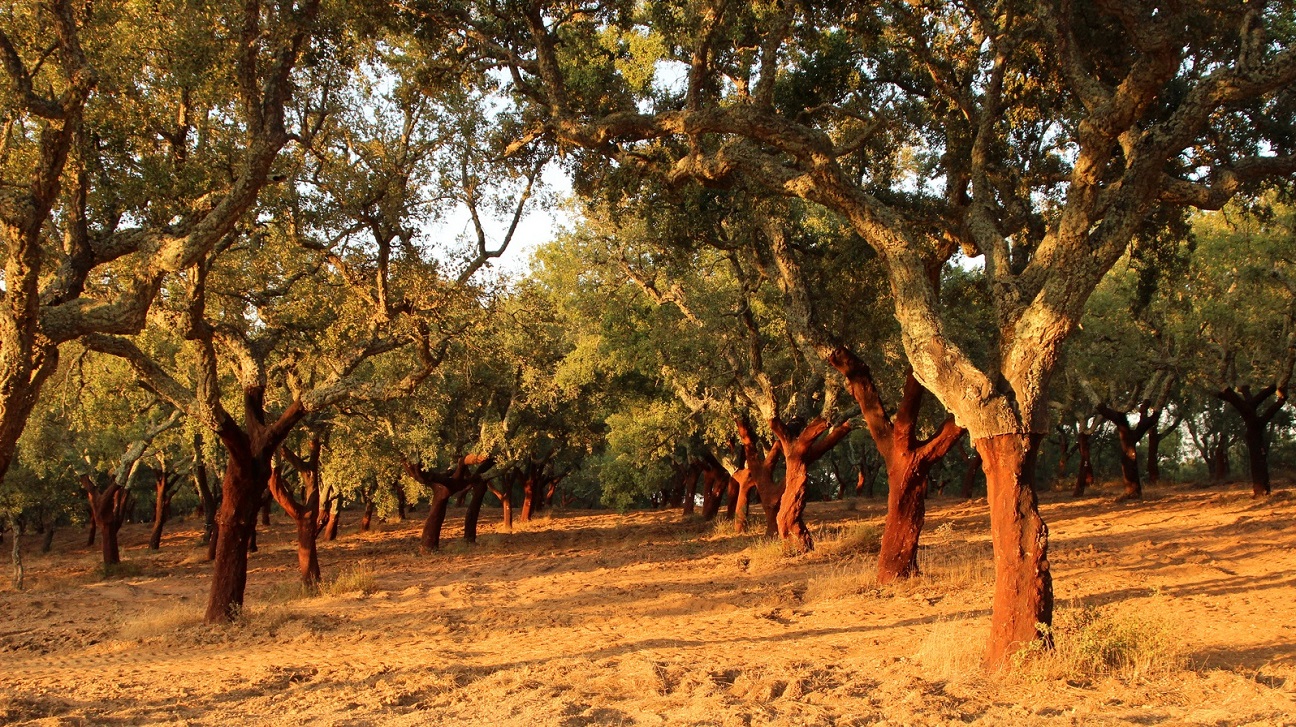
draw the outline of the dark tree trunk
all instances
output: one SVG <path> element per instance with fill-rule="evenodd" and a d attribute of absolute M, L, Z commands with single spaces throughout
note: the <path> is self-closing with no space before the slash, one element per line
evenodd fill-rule
<path fill-rule="evenodd" d="M 472 486 L 471 497 L 465 518 L 464 533 L 464 540 L 470 544 L 475 543 L 477 539 L 477 528 L 482 506 L 488 486 L 486 482 L 482 481 Z"/>
<path fill-rule="evenodd" d="M 398 519 L 404 521 L 407 517 L 407 498 L 404 487 L 399 478 L 393 480 L 391 487 L 396 497 Z"/>
<path fill-rule="evenodd" d="M 683 503 L 683 515 L 688 516 L 694 513 L 696 506 L 697 485 L 702 472 L 696 463 L 691 463 L 685 475 L 685 488 Z"/>
<path fill-rule="evenodd" d="M 999 667 L 1021 647 L 1037 639 L 1047 644 L 1051 643 L 1053 596 L 1050 570 L 1047 556 L 1048 530 L 1039 514 L 1034 485 L 1035 460 L 1040 439 L 1038 435 L 1007 434 L 973 440 L 982 457 L 987 484 L 996 571 L 991 633 L 986 663 Z"/>
<path fill-rule="evenodd" d="M 1078 472 L 1072 496 L 1079 497 L 1083 496 L 1086 490 L 1093 484 L 1094 478 L 1091 455 L 1092 433 L 1082 430 L 1077 433 Z"/>
<path fill-rule="evenodd" d="M 48 553 L 51 551 L 55 532 L 55 527 L 51 525 L 44 531 L 41 547 L 41 553 Z"/>
<path fill-rule="evenodd" d="M 91 547 L 95 544 L 96 532 L 97 528 L 93 518 L 93 512 L 92 510 L 87 528 L 87 536 L 86 547 Z"/>
<path fill-rule="evenodd" d="M 153 525 L 148 545 L 149 550 L 159 550 L 164 526 L 170 515 L 170 506 L 174 493 L 174 488 L 179 478 L 173 475 L 168 475 L 164 469 L 157 477 L 155 488 L 156 497 L 155 502 Z"/>
<path fill-rule="evenodd" d="M 217 508 L 216 498 L 209 484 L 208 474 L 203 455 L 203 441 L 201 433 L 195 433 L 193 438 L 194 458 L 193 475 L 200 502 L 200 508 L 204 522 L 204 529 L 201 542 L 210 546 L 215 535 L 215 523 Z M 208 547 L 208 560 L 214 559 L 214 548 Z"/>
<path fill-rule="evenodd" d="M 99 492 L 88 476 L 82 475 L 81 480 L 88 498 L 94 524 L 100 533 L 101 550 L 103 565 L 108 566 L 120 564 L 120 551 L 118 543 L 118 533 L 127 515 L 130 496 L 127 490 L 115 483 L 108 486 L 103 492 Z"/>
<path fill-rule="evenodd" d="M 1146 405 L 1139 406 L 1140 420 L 1135 426 L 1129 422 L 1128 413 L 1116 411 L 1104 405 L 1098 407 L 1098 411 L 1114 425 L 1117 431 L 1119 460 L 1125 491 L 1120 499 L 1141 499 L 1143 492 L 1137 458 L 1137 444 L 1159 421 L 1161 413 L 1160 408 L 1150 414 Z"/>
<path fill-rule="evenodd" d="M 260 512 L 260 524 L 269 527 L 271 524 L 271 504 L 268 500 L 263 503 Z"/>
<path fill-rule="evenodd" d="M 369 497 L 364 504 L 364 508 L 360 524 L 360 532 L 367 532 L 371 529 L 372 519 L 375 513 L 375 503 L 373 499 Z"/>
<path fill-rule="evenodd" d="M 312 434 L 306 444 L 306 455 L 302 458 L 285 445 L 281 450 L 282 454 L 299 474 L 302 488 L 301 500 L 297 501 L 277 466 L 272 470 L 267 483 L 269 493 L 295 523 L 297 536 L 297 550 L 300 580 L 307 590 L 313 591 L 321 581 L 321 571 L 318 559 L 317 539 L 321 528 L 320 517 L 319 467 L 322 442 L 318 434 Z"/>
<path fill-rule="evenodd" d="M 538 484 L 533 476 L 529 476 L 525 478 L 522 485 L 523 493 L 523 497 L 521 509 L 519 515 L 520 522 L 529 522 L 535 509 Z"/>
<path fill-rule="evenodd" d="M 421 533 L 420 544 L 424 552 L 431 552 L 439 549 L 440 534 L 444 523 L 449 500 L 452 495 L 451 491 L 443 485 L 438 484 L 433 486 L 433 498 Z"/>
<path fill-rule="evenodd" d="M 1250 476 L 1254 497 L 1262 497 L 1271 494 L 1270 474 L 1268 464 L 1268 431 L 1270 423 L 1285 404 L 1286 390 L 1275 385 L 1270 385 L 1253 394 L 1247 385 L 1237 389 L 1229 388 L 1217 393 L 1218 397 L 1232 405 L 1244 421 L 1244 439 L 1247 449 Z M 1276 394 L 1275 401 L 1265 408 L 1265 400 Z M 1222 458 L 1227 467 L 1226 452 Z"/>
<path fill-rule="evenodd" d="M 1147 456 L 1147 479 L 1150 486 L 1158 485 L 1160 480 L 1159 461 L 1159 447 L 1163 435 L 1158 428 L 1154 427 L 1149 431 L 1148 437 Z"/>

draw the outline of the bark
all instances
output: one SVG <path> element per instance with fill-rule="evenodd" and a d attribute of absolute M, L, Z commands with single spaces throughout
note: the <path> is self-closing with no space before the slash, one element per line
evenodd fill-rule
<path fill-rule="evenodd" d="M 88 475 L 81 475 L 81 482 L 87 494 L 93 519 L 100 534 L 102 561 L 105 566 L 120 564 L 120 551 L 118 543 L 118 533 L 126 517 L 130 495 L 126 488 L 114 482 L 100 492 Z"/>
<path fill-rule="evenodd" d="M 407 498 L 404 487 L 399 478 L 395 478 L 392 482 L 391 486 L 396 498 L 398 519 L 401 521 L 407 520 Z"/>
<path fill-rule="evenodd" d="M 433 491 L 433 498 L 420 537 L 420 545 L 424 552 L 432 552 L 439 548 L 441 532 L 450 498 L 459 493 L 485 484 L 484 473 L 494 465 L 494 459 L 480 455 L 465 455 L 459 457 L 455 465 L 448 472 L 439 472 L 422 467 L 407 460 L 403 463 L 408 475 Z M 476 510 L 469 513 L 472 518 L 472 538 L 476 537 L 476 520 L 480 510 L 480 500 L 474 491 L 474 498 L 477 502 Z M 465 524 L 465 534 L 467 537 L 469 527 L 466 519 Z"/>
<path fill-rule="evenodd" d="M 688 516 L 694 513 L 696 506 L 697 485 L 701 476 L 701 467 L 695 462 L 690 462 L 689 467 L 685 475 L 685 481 L 683 505 L 683 515 Z"/>
<path fill-rule="evenodd" d="M 821 417 L 815 418 L 798 431 L 788 426 L 776 415 L 770 419 L 770 427 L 778 439 L 785 462 L 783 490 L 778 501 L 776 518 L 778 533 L 786 546 L 799 552 L 806 552 L 813 549 L 813 539 L 803 520 L 807 495 L 806 488 L 809 467 L 833 448 L 851 431 L 849 421 L 832 427 L 827 420 Z"/>
<path fill-rule="evenodd" d="M 893 417 L 887 414 L 868 366 L 846 347 L 839 347 L 828 356 L 828 362 L 843 375 L 852 396 L 858 404 L 871 436 L 886 466 L 888 482 L 888 506 L 878 564 L 878 579 L 881 584 L 912 576 L 917 573 L 917 549 L 925 515 L 926 479 L 933 465 L 946 455 L 965 431 L 949 416 L 933 436 L 925 440 L 918 438 L 917 425 L 925 390 L 911 371 L 907 373 L 899 407 Z"/>
<path fill-rule="evenodd" d="M 739 533 L 747 532 L 750 493 L 754 489 L 758 492 L 761 505 L 765 514 L 767 538 L 778 533 L 778 517 L 783 485 L 774 481 L 773 470 L 783 453 L 782 444 L 777 440 L 767 448 L 745 418 L 739 417 L 736 422 L 740 441 L 743 448 L 744 467 L 725 479 L 734 485 L 731 497 L 735 531 Z M 724 472 L 723 466 L 718 472 Z"/>
<path fill-rule="evenodd" d="M 1087 488 L 1092 486 L 1094 478 L 1092 463 L 1091 439 L 1093 435 L 1088 431 L 1081 430 L 1077 434 L 1077 445 L 1078 467 L 1077 476 L 1072 496 L 1079 497 L 1083 496 Z"/>
<path fill-rule="evenodd" d="M 279 467 L 274 467 L 267 482 L 268 489 L 271 495 L 289 517 L 293 519 L 296 527 L 299 574 L 303 586 L 310 590 L 316 588 L 321 580 L 321 574 L 318 558 L 317 540 L 320 529 L 320 503 L 319 474 L 320 454 L 322 446 L 320 437 L 314 433 L 306 442 L 306 456 L 299 456 L 286 446 L 281 449 L 282 454 L 298 474 L 301 484 L 302 497 L 299 501 L 288 486 Z"/>
<path fill-rule="evenodd" d="M 1270 474 L 1268 465 L 1269 441 L 1268 431 L 1270 423 L 1286 403 L 1286 389 L 1272 384 L 1253 394 L 1249 386 L 1231 387 L 1218 392 L 1216 396 L 1231 405 L 1244 420 L 1244 440 L 1247 449 L 1250 479 L 1253 489 L 1253 497 L 1262 497 L 1271 494 Z M 1265 401 L 1276 394 L 1275 400 L 1266 406 Z M 1222 459 L 1227 464 L 1226 451 Z"/>
<path fill-rule="evenodd" d="M 22 591 L 25 586 L 25 569 L 22 557 L 21 545 L 22 533 L 22 526 L 15 522 L 13 528 L 13 539 L 11 553 L 12 570 L 11 581 L 11 585 L 15 591 Z"/>
<path fill-rule="evenodd" d="M 329 517 L 324 529 L 325 541 L 335 541 L 338 536 L 340 525 L 340 517 L 342 513 L 342 506 L 340 493 L 334 492 L 329 509 Z"/>
<path fill-rule="evenodd" d="M 1013 652 L 1037 639 L 1050 646 L 1052 636 L 1038 626 L 1052 624 L 1053 593 L 1047 553 L 1048 530 L 1039 514 L 1033 479 L 1040 435 L 999 435 L 973 440 L 982 457 L 987 484 L 996 571 L 991 634 L 986 662 L 1001 666 Z"/>
<path fill-rule="evenodd" d="M 471 497 L 465 517 L 464 534 L 465 541 L 470 544 L 475 543 L 477 538 L 477 529 L 480 513 L 488 486 L 484 480 L 473 485 L 471 491 Z"/>
<path fill-rule="evenodd" d="M 367 498 L 364 503 L 364 507 L 360 523 L 360 532 L 367 532 L 371 529 L 372 519 L 375 513 L 375 501 L 371 498 Z"/>
<path fill-rule="evenodd" d="M 156 494 L 153 525 L 148 545 L 149 550 L 159 550 L 164 526 L 170 515 L 170 505 L 175 492 L 175 488 L 179 481 L 179 475 L 168 475 L 164 467 L 158 474 L 155 485 L 155 494 Z"/>
<path fill-rule="evenodd" d="M 704 487 L 702 516 L 705 521 L 711 521 L 716 517 L 725 495 L 730 489 L 729 484 L 732 477 L 722 463 L 711 452 L 705 452 L 702 461 Z"/>
<path fill-rule="evenodd" d="M 501 491 L 491 488 L 492 494 L 500 501 L 502 508 L 503 528 L 505 532 L 512 532 L 513 526 L 513 513 L 511 496 L 512 486 L 512 481 L 505 479 L 505 489 Z"/>
<path fill-rule="evenodd" d="M 52 524 L 44 531 L 41 547 L 41 553 L 48 553 L 51 551 L 56 529 Z"/>
<path fill-rule="evenodd" d="M 1115 426 L 1119 445 L 1118 452 L 1125 491 L 1121 499 L 1141 499 L 1143 492 L 1137 458 L 1137 444 L 1159 421 L 1161 414 L 1160 406 L 1150 410 L 1145 404 L 1139 407 L 1140 419 L 1135 425 L 1130 423 L 1127 412 L 1118 412 L 1105 405 L 1100 405 L 1097 410 Z"/>
<path fill-rule="evenodd" d="M 93 518 L 93 509 L 91 509 L 87 530 L 87 536 L 86 547 L 94 546 L 95 542 L 97 528 Z"/>
<path fill-rule="evenodd" d="M 216 498 L 209 484 L 208 473 L 203 454 L 203 439 L 201 433 L 195 433 L 193 437 L 194 461 L 192 470 L 196 489 L 199 496 L 204 525 L 202 543 L 210 546 L 215 536 L 215 522 L 217 506 Z M 214 560 L 214 550 L 209 546 L 207 560 Z"/>
<path fill-rule="evenodd" d="M 1150 485 L 1158 484 L 1160 480 L 1159 459 L 1159 449 L 1161 441 L 1177 430 L 1178 430 L 1183 420 L 1182 416 L 1175 419 L 1164 431 L 1157 426 L 1153 426 L 1148 433 L 1147 462 L 1147 471 L 1148 481 Z"/>

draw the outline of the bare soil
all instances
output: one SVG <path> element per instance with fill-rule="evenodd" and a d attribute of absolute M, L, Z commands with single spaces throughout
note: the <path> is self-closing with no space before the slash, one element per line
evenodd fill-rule
<path fill-rule="evenodd" d="M 307 598 L 297 588 L 293 522 L 280 513 L 257 536 L 262 549 L 251 556 L 247 612 L 234 626 L 200 624 L 209 579 L 196 520 L 171 522 L 160 552 L 147 552 L 148 524 L 126 525 L 121 532 L 124 567 L 106 578 L 81 529 L 61 531 L 50 555 L 28 552 L 28 590 L 0 590 L 0 724 L 488 724 L 492 725 L 1209 724 L 1296 725 L 1296 499 L 1285 482 L 1271 499 L 1254 501 L 1244 485 L 1210 489 L 1155 487 L 1142 502 L 1117 503 L 1115 484 L 1081 500 L 1044 494 L 1060 623 L 1093 608 L 1134 628 L 1117 636 L 1057 632 L 1059 643 L 1078 638 L 1084 654 L 1132 648 L 1145 664 L 1106 672 L 1078 669 L 1073 661 L 986 675 L 977 658 L 988 627 L 992 575 L 986 503 L 938 497 L 931 500 L 917 580 L 877 587 L 867 524 L 881 525 L 882 502 L 812 503 L 806 516 L 821 545 L 813 554 L 786 559 L 775 544 L 668 512 L 561 512 L 502 534 L 498 507 L 484 514 L 478 546 L 457 542 L 463 509 L 451 510 L 442 552 L 426 557 L 417 552 L 417 519 L 356 533 L 357 513 L 346 513 L 340 540 L 319 543 L 326 592 Z"/>

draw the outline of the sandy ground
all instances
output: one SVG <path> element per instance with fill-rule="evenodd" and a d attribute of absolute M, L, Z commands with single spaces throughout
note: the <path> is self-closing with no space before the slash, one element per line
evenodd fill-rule
<path fill-rule="evenodd" d="M 81 531 L 61 532 L 50 555 L 28 554 L 28 590 L 0 590 L 0 724 L 490 724 L 494 725 L 687 724 L 1235 724 L 1296 725 L 1296 499 L 1286 483 L 1272 499 L 1255 503 L 1242 486 L 1210 490 L 1158 488 L 1141 504 L 1045 495 L 1060 624 L 1092 608 L 1153 638 L 1149 665 L 1112 674 L 1077 671 L 1072 664 L 986 675 L 977 664 L 988 624 L 991 572 L 986 503 L 935 497 L 930 503 L 921 578 L 896 586 L 876 587 L 871 555 L 851 546 L 863 523 L 880 523 L 882 504 L 868 500 L 812 504 L 809 518 L 823 541 L 814 554 L 787 559 L 766 542 L 671 513 L 559 513 L 509 534 L 499 532 L 498 510 L 489 513 L 479 545 L 470 549 L 456 541 L 462 510 L 452 511 L 446 550 L 424 557 L 416 553 L 417 521 L 388 524 L 357 534 L 354 513 L 337 542 L 320 544 L 325 578 L 343 576 L 328 594 L 306 598 L 295 592 L 293 532 L 280 512 L 251 560 L 247 614 L 233 626 L 211 627 L 198 623 L 209 578 L 193 521 L 174 523 L 159 553 L 146 551 L 147 525 L 123 529 L 125 574 L 103 579 Z M 1091 641 L 1058 629 L 1058 639 Z"/>

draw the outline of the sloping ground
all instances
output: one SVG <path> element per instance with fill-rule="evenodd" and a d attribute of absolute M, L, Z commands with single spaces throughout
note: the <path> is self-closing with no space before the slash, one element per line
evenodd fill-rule
<path fill-rule="evenodd" d="M 102 580 L 81 532 L 63 532 L 50 556 L 29 555 L 28 591 L 0 591 L 0 723 L 65 724 L 672 724 L 1296 724 L 1296 501 L 1285 486 L 1270 501 L 1253 502 L 1245 492 L 1157 489 L 1142 504 L 1046 497 L 1057 598 L 1059 655 L 1030 658 L 1011 676 L 984 675 L 976 664 L 987 627 L 992 574 L 985 503 L 937 498 L 930 505 L 920 579 L 894 587 L 876 587 L 868 548 L 883 510 L 878 502 L 812 504 L 810 518 L 823 543 L 811 556 L 783 559 L 774 545 L 669 513 L 562 513 L 511 534 L 498 533 L 497 512 L 484 523 L 480 545 L 470 549 L 455 541 L 437 556 L 416 553 L 417 522 L 396 523 L 320 545 L 326 578 L 343 574 L 327 595 L 303 599 L 296 592 L 292 530 L 280 515 L 252 559 L 247 614 L 233 627 L 199 625 L 208 577 L 192 522 L 175 525 L 158 554 L 143 549 L 147 526 L 126 526 L 125 575 Z"/>

